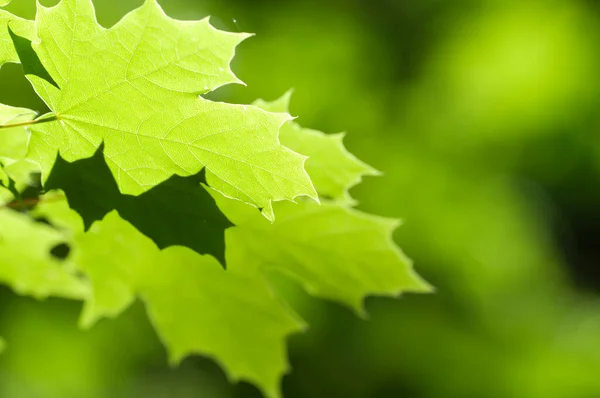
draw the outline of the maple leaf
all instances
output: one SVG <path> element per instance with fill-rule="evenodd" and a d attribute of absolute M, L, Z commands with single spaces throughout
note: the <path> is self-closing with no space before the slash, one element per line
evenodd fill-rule
<path fill-rule="evenodd" d="M 273 219 L 272 202 L 305 195 L 316 199 L 317 195 L 303 166 L 306 158 L 282 146 L 278 139 L 279 128 L 290 118 L 288 114 L 267 112 L 254 106 L 228 104 L 210 101 L 198 95 L 230 83 L 240 83 L 229 67 L 236 46 L 250 35 L 218 31 L 206 19 L 196 22 L 178 21 L 168 18 L 154 0 L 148 0 L 110 29 L 103 28 L 96 21 L 91 0 L 64 0 L 51 9 L 39 6 L 35 24 L 37 37 L 31 45 L 52 81 L 35 72 L 27 75 L 37 92 L 54 113 L 55 120 L 32 126 L 30 156 L 41 164 L 44 181 L 54 163 L 57 151 L 69 162 L 91 156 L 104 142 L 104 155 L 122 193 L 136 195 L 143 193 L 175 174 L 183 176 L 194 175 L 204 167 L 208 184 L 226 196 L 241 200 L 261 209 L 267 218 Z"/>
<path fill-rule="evenodd" d="M 302 127 L 294 121 L 288 121 L 282 128 L 280 132 L 280 139 L 283 145 L 308 157 L 306 168 L 317 191 L 321 197 L 350 204 L 355 203 L 348 192 L 350 188 L 361 182 L 363 176 L 377 176 L 382 174 L 375 169 L 357 158 L 348 151 L 343 144 L 344 133 L 334 134 L 329 135 L 319 131 Z M 292 91 L 288 91 L 285 95 L 274 101 L 269 102 L 259 99 L 252 104 L 268 111 L 289 113 L 289 107 Z"/>
<path fill-rule="evenodd" d="M 261 274 L 223 270 L 215 259 L 209 256 L 200 256 L 184 247 L 173 247 L 160 252 L 154 264 L 155 270 L 145 278 L 140 289 L 142 299 L 146 302 L 150 318 L 162 340 L 169 349 L 171 362 L 178 362 L 187 355 L 196 353 L 213 357 L 223 366 L 231 381 L 245 380 L 257 385 L 268 398 L 280 397 L 280 379 L 289 369 L 285 339 L 289 335 L 305 329 L 304 323 L 277 299 Z"/>
<path fill-rule="evenodd" d="M 403 292 L 429 292 L 432 288 L 414 272 L 410 261 L 392 241 L 392 233 L 398 225 L 398 221 L 368 214 L 355 210 L 343 204 L 325 201 L 320 206 L 309 202 L 294 204 L 282 202 L 275 205 L 279 217 L 272 223 L 262 219 L 233 201 L 215 193 L 217 203 L 223 212 L 236 226 L 226 231 L 227 261 L 229 268 L 233 270 L 253 272 L 263 269 L 274 269 L 299 280 L 309 294 L 319 297 L 335 300 L 347 305 L 364 315 L 363 300 L 367 295 L 383 295 L 396 296 Z"/>
<path fill-rule="evenodd" d="M 151 320 L 170 353 L 171 362 L 176 363 L 189 354 L 199 354 L 211 356 L 223 366 L 232 380 L 245 380 L 255 383 L 270 397 L 279 397 L 279 380 L 288 367 L 284 337 L 305 328 L 303 322 L 280 303 L 259 273 L 240 273 L 223 269 L 213 257 L 200 255 L 184 247 L 172 247 L 159 252 L 151 240 L 141 234 L 115 212 L 111 212 L 101 221 L 95 222 L 89 231 L 77 238 L 78 251 L 74 255 L 74 261 L 91 280 L 92 292 L 84 307 L 81 320 L 82 326 L 90 326 L 100 317 L 117 315 L 130 305 L 138 294 L 145 303 Z"/>

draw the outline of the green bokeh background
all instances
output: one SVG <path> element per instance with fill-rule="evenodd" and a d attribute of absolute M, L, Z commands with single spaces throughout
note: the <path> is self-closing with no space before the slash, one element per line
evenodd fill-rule
<path fill-rule="evenodd" d="M 332 133 L 347 131 L 346 143 L 350 150 L 386 174 L 381 178 L 370 178 L 353 190 L 363 210 L 405 220 L 395 239 L 415 261 L 417 270 L 438 288 L 435 295 L 407 295 L 399 299 L 368 298 L 369 320 L 360 320 L 344 307 L 309 298 L 287 280 L 278 281 L 312 327 L 307 333 L 289 338 L 292 373 L 283 380 L 285 397 L 534 398 L 600 398 L 600 192 L 600 45 L 600 3 L 588 0 L 162 0 L 168 15 L 182 19 L 198 19 L 211 14 L 213 24 L 226 30 L 258 33 L 240 46 L 232 68 L 249 87 L 228 86 L 211 95 L 214 99 L 248 103 L 257 98 L 274 99 L 294 87 L 291 111 L 302 125 Z M 208 358 L 188 358 L 179 368 L 169 368 L 165 353 L 139 304 L 116 320 L 105 320 L 88 332 L 75 328 L 80 304 L 57 300 L 36 301 L 19 297 L 4 288 L 0 292 L 0 331 L 9 345 L 0 359 L 0 398 L 197 398 L 260 397 L 257 389 L 247 384 L 230 385 L 221 369 Z M 43 110 L 17 65 L 6 65 L 0 72 L 0 103 Z M 100 22 L 108 26 L 142 2 L 138 0 L 95 0 Z M 32 18 L 35 6 L 33 0 L 14 0 L 8 10 Z"/>

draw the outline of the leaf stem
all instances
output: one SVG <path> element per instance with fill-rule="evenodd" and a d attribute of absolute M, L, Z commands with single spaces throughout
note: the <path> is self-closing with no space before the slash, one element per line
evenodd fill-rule
<path fill-rule="evenodd" d="M 36 124 L 48 122 L 53 121 L 57 119 L 56 115 L 45 115 L 33 120 L 10 124 L 0 125 L 0 130 L 2 129 L 6 129 L 18 127 L 23 127 Z"/>
<path fill-rule="evenodd" d="M 32 120 L 32 121 L 23 122 L 19 123 L 9 124 L 4 125 L 0 125 L 0 129 L 5 129 L 17 127 L 26 126 L 34 124 L 38 123 L 37 122 L 36 120 Z"/>

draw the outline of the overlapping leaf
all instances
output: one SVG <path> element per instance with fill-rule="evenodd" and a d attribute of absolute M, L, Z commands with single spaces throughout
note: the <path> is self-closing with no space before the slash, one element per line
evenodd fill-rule
<path fill-rule="evenodd" d="M 16 126 L 8 128 L 4 127 L 0 130 L 0 204 L 6 203 L 20 196 L 19 193 L 35 182 L 30 178 L 32 173 L 37 170 L 36 165 L 24 159 L 27 152 L 28 134 L 24 127 L 19 125 L 33 119 L 37 114 L 33 111 L 28 109 L 12 107 L 0 104 L 0 126 Z"/>
<path fill-rule="evenodd" d="M 260 274 L 224 271 L 214 259 L 208 256 L 199 256 L 187 249 L 175 247 L 162 251 L 154 264 L 154 272 L 145 277 L 141 288 L 142 296 L 147 303 L 149 314 L 158 331 L 169 350 L 173 361 L 178 361 L 187 355 L 194 353 L 211 356 L 223 364 L 231 380 L 247 380 L 257 385 L 268 397 L 280 397 L 280 379 L 288 368 L 285 339 L 289 334 L 302 330 L 303 324 L 288 312 L 273 295 Z"/>
<path fill-rule="evenodd" d="M 375 176 L 380 174 L 377 170 L 358 159 L 344 148 L 343 141 L 344 133 L 327 135 L 319 131 L 302 127 L 294 121 L 289 121 L 281 128 L 280 139 L 283 145 L 309 157 L 306 163 L 306 168 L 320 196 L 341 202 L 352 204 L 353 200 L 347 191 L 360 182 L 363 176 Z M 254 101 L 254 105 L 271 112 L 280 112 L 289 113 L 289 107 L 292 91 L 290 91 L 278 99 L 271 102 L 261 100 Z"/>
<path fill-rule="evenodd" d="M 17 293 L 29 295 L 39 298 L 54 296 L 75 299 L 84 299 L 87 294 L 87 284 L 76 276 L 70 268 L 70 264 L 55 257 L 52 253 L 52 249 L 65 242 L 68 238 L 58 230 L 46 225 L 36 222 L 28 216 L 7 208 L 0 208 L 0 282 L 11 286 Z"/>
<path fill-rule="evenodd" d="M 31 177 L 38 169 L 36 165 L 23 159 L 27 152 L 28 134 L 24 127 L 18 124 L 32 120 L 36 114 L 31 110 L 0 105 L 0 125 L 18 125 L 0 130 L 0 207 L 0 263 L 0 282 L 11 286 L 16 292 L 40 298 L 54 296 L 75 299 L 85 299 L 88 291 L 87 283 L 76 276 L 72 264 L 58 257 L 61 245 L 71 244 L 72 235 L 68 231 L 55 228 L 45 223 L 37 222 L 36 218 L 43 218 L 43 213 L 39 211 L 29 214 L 25 211 L 34 203 L 40 202 L 39 187 L 33 186 L 34 182 Z M 63 200 L 51 213 L 65 215 L 68 210 L 67 204 Z"/>
<path fill-rule="evenodd" d="M 143 297 L 159 333 L 175 359 L 191 353 L 214 355 L 234 377 L 253 381 L 271 396 L 276 396 L 278 379 L 287 369 L 283 347 L 285 335 L 299 329 L 300 324 L 283 322 L 289 326 L 275 328 L 276 333 L 267 337 L 270 344 L 280 344 L 275 359 L 263 362 L 264 352 L 248 350 L 243 347 L 265 347 L 268 341 L 250 332 L 254 326 L 269 330 L 260 315 L 266 310 L 253 307 L 246 302 L 264 288 L 263 271 L 268 268 L 275 269 L 297 278 L 311 294 L 345 303 L 362 313 L 362 301 L 367 294 L 397 295 L 402 292 L 426 292 L 431 288 L 413 272 L 410 262 L 392 242 L 391 233 L 397 225 L 396 221 L 368 215 L 351 209 L 342 194 L 339 202 L 326 201 L 322 206 L 306 201 L 296 204 L 286 202 L 276 203 L 277 218 L 273 224 L 244 204 L 226 198 L 215 192 L 218 204 L 236 226 L 226 232 L 228 271 L 222 271 L 212 259 L 175 247 L 161 252 L 155 262 L 150 259 L 157 251 L 150 241 L 112 212 L 78 240 L 79 254 L 76 261 L 92 282 L 93 298 L 87 303 L 82 320 L 88 326 L 101 316 L 114 316 L 128 306 L 137 294 Z M 270 299 L 262 303 L 281 315 L 275 317 L 281 322 L 289 316 Z M 318 168 L 326 180 L 336 169 Z M 236 313 L 243 303 L 246 317 Z M 325 146 L 326 150 L 340 151 L 340 147 Z M 246 342 L 242 346 L 235 346 L 234 339 Z M 212 317 L 216 308 L 221 316 L 216 320 Z M 215 327 L 206 331 L 210 323 Z"/>
<path fill-rule="evenodd" d="M 152 321 L 175 363 L 188 354 L 210 355 L 222 364 L 232 379 L 252 381 L 270 398 L 279 396 L 280 378 L 288 369 L 284 339 L 304 326 L 278 299 L 263 277 L 265 269 L 274 269 L 296 278 L 312 295 L 342 302 L 362 313 L 365 295 L 430 291 L 430 287 L 415 274 L 410 263 L 390 238 L 398 222 L 354 211 L 348 189 L 376 171 L 350 154 L 342 145 L 342 135 L 328 135 L 298 126 L 288 115 L 289 94 L 272 103 L 257 101 L 254 107 L 213 102 L 199 96 L 227 83 L 240 83 L 228 67 L 236 47 L 247 35 L 217 31 L 207 21 L 179 22 L 167 17 L 154 0 L 150 0 L 108 30 L 97 24 L 91 0 L 63 0 L 52 9 L 39 6 L 35 26 L 0 10 L 0 63 L 17 61 L 15 44 L 27 76 L 54 113 L 31 127 L 31 136 L 22 128 L 1 130 L 0 155 L 7 167 L 0 167 L 0 181 L 12 184 L 7 195 L 21 195 L 13 181 L 26 181 L 32 169 L 22 156 L 35 158 L 48 188 L 62 188 L 81 217 L 70 210 L 60 191 L 36 198 L 35 207 L 23 213 L 0 207 L 0 282 L 9 284 L 19 293 L 42 297 L 53 295 L 85 301 L 80 324 L 87 328 L 103 317 L 117 316 L 138 297 L 144 301 Z M 0 107 L 0 125 L 30 120 L 36 115 L 32 111 Z M 325 200 L 321 206 L 307 199 L 295 204 L 288 201 L 302 195 Z M 71 255 L 57 255 L 56 248 L 67 243 Z M 224 249 L 229 268 L 225 271 L 214 257 L 222 260 Z M 262 209 L 272 223 L 242 201 Z M 236 225 L 223 233 L 231 225 L 215 205 Z"/>
<path fill-rule="evenodd" d="M 27 135 L 23 128 L 10 128 L 4 129 L 3 134 L 0 134 L 0 204 L 7 201 L 13 197 L 9 189 L 10 179 L 4 168 L 8 163 L 13 162 L 18 155 L 27 151 Z M 4 125 L 12 123 L 16 119 L 21 120 L 22 114 L 24 119 L 34 118 L 35 114 L 31 111 L 20 108 L 16 108 L 0 104 L 0 125 Z"/>
<path fill-rule="evenodd" d="M 0 161 L 5 160 L 8 158 L 13 160 L 22 159 L 27 154 L 27 147 L 28 135 L 23 127 L 16 127 L 12 128 L 3 128 L 0 137 Z M 25 108 L 17 108 L 0 104 L 0 125 L 12 125 L 32 120 L 36 116 L 36 112 Z"/>
<path fill-rule="evenodd" d="M 370 294 L 395 296 L 403 292 L 429 292 L 431 287 L 416 275 L 409 261 L 391 239 L 392 232 L 399 225 L 397 221 L 369 215 L 333 202 L 325 202 L 320 205 L 306 202 L 296 204 L 277 203 L 278 218 L 272 225 L 233 201 L 217 196 L 217 203 L 236 226 L 227 231 L 226 236 L 228 267 L 237 270 L 259 270 L 263 268 L 275 269 L 298 279 L 310 294 L 320 297 L 335 300 L 354 308 L 358 313 L 363 313 L 363 298 Z"/>
<path fill-rule="evenodd" d="M 391 236 L 399 221 L 365 214 L 350 207 L 353 202 L 347 190 L 358 183 L 364 175 L 377 175 L 377 171 L 350 154 L 342 144 L 340 135 L 328 136 L 321 132 L 304 128 L 294 122 L 288 122 L 282 130 L 281 139 L 288 146 L 310 156 L 306 167 L 320 195 L 334 199 L 318 205 L 308 202 L 291 205 L 287 203 L 276 203 L 278 218 L 273 224 L 264 222 L 242 206 L 215 194 L 222 211 L 238 226 L 227 232 L 227 261 L 232 268 L 249 269 L 267 267 L 277 269 L 298 279 L 311 294 L 345 303 L 359 312 L 363 312 L 362 301 L 368 294 L 396 295 L 402 292 L 426 292 L 432 289 L 413 271 L 411 262 L 394 243 Z M 273 102 L 257 101 L 257 105 L 272 111 L 287 111 L 291 92 Z"/>
<path fill-rule="evenodd" d="M 232 380 L 243 379 L 257 384 L 268 397 L 278 397 L 280 377 L 288 369 L 284 337 L 301 329 L 304 325 L 276 299 L 259 273 L 241 273 L 224 270 L 214 258 L 200 255 L 186 248 L 174 247 L 159 252 L 150 240 L 142 235 L 113 211 L 100 222 L 96 222 L 88 233 L 78 238 L 78 252 L 74 257 L 80 268 L 90 277 L 92 284 L 92 296 L 86 303 L 82 318 L 83 325 L 89 326 L 100 317 L 117 315 L 131 303 L 137 294 L 142 297 L 158 333 L 170 352 L 171 360 L 175 363 L 193 353 L 212 356 L 223 365 Z"/>
<path fill-rule="evenodd" d="M 316 197 L 316 193 L 303 167 L 306 158 L 280 145 L 278 130 L 290 116 L 266 112 L 254 106 L 224 104 L 210 101 L 198 96 L 225 84 L 239 82 L 228 67 L 236 46 L 249 35 L 217 31 L 206 19 L 198 22 L 175 21 L 167 17 L 154 0 L 149 0 L 109 30 L 97 24 L 91 0 L 64 0 L 52 8 L 39 7 L 36 19 L 37 37 L 32 46 L 53 83 L 34 74 L 28 75 L 36 90 L 54 112 L 57 120 L 37 125 L 32 129 L 31 154 L 41 165 L 44 177 L 50 172 L 58 150 L 67 161 L 90 157 L 104 141 L 104 154 L 121 191 L 126 194 L 141 194 L 173 175 L 195 175 L 205 166 L 209 185 L 226 195 L 244 201 L 262 209 L 267 218 L 274 218 L 271 201 L 296 198 L 301 195 Z"/>

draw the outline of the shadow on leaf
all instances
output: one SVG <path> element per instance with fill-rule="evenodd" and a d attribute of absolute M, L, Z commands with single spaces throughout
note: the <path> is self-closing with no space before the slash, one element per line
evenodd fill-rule
<path fill-rule="evenodd" d="M 37 54 L 33 49 L 31 41 L 14 33 L 14 32 L 9 25 L 9 33 L 16 51 L 20 59 L 23 70 L 26 75 L 33 75 L 45 80 L 57 88 L 60 88 L 42 64 Z"/>
<path fill-rule="evenodd" d="M 71 208 L 78 212 L 83 219 L 86 230 L 96 221 L 102 220 L 110 211 L 117 210 L 121 217 L 129 222 L 141 232 L 153 240 L 161 249 L 174 245 L 185 246 L 201 254 L 211 254 L 225 266 L 225 230 L 233 225 L 222 213 L 211 196 L 200 183 L 206 183 L 204 170 L 195 175 L 187 177 L 174 176 L 139 196 L 124 195 L 120 193 L 116 182 L 104 158 L 102 145 L 92 157 L 68 163 L 59 155 L 45 186 L 45 190 L 60 189 L 64 191 Z"/>

